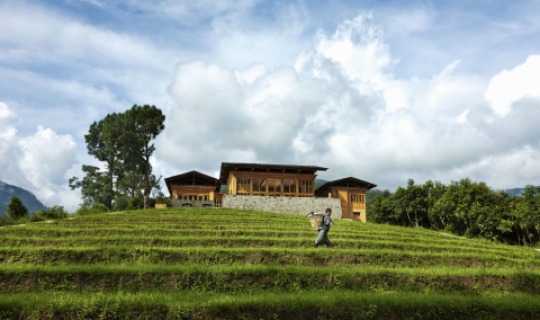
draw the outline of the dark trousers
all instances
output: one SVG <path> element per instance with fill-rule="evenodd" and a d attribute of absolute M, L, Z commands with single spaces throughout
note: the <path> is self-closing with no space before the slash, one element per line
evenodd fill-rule
<path fill-rule="evenodd" d="M 324 244 L 328 246 L 326 247 L 330 247 L 331 245 L 330 241 L 327 235 L 328 234 L 328 230 L 322 229 L 320 231 L 319 229 L 318 235 L 315 242 L 315 246 L 320 246 L 318 245 Z"/>

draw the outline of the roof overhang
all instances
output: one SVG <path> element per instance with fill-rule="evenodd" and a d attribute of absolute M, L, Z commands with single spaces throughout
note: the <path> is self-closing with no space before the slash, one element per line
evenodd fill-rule
<path fill-rule="evenodd" d="M 172 195 L 171 190 L 172 185 L 183 185 L 190 186 L 188 185 L 199 186 L 211 186 L 217 188 L 219 180 L 215 178 L 202 173 L 198 171 L 190 171 L 171 177 L 165 178 L 165 182 L 169 191 L 169 194 Z"/>
<path fill-rule="evenodd" d="M 318 171 L 326 171 L 328 168 L 321 167 L 317 166 L 295 165 L 273 164 L 251 163 L 240 163 L 224 162 L 221 164 L 220 179 L 221 183 L 226 184 L 228 178 L 231 171 L 259 172 L 284 173 L 314 174 Z"/>
<path fill-rule="evenodd" d="M 358 188 L 366 189 L 368 190 L 378 186 L 374 184 L 360 179 L 352 177 L 344 178 L 327 182 L 315 190 L 315 194 L 323 194 L 329 191 L 330 188 L 335 187 Z"/>

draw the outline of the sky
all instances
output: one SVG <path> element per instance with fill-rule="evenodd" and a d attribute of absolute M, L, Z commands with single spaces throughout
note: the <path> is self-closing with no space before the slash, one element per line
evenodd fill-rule
<path fill-rule="evenodd" d="M 82 203 L 80 192 L 69 190 L 68 179 L 74 176 L 82 177 L 82 164 L 100 165 L 88 155 L 84 138 L 91 124 L 114 112 L 122 112 L 134 105 L 150 104 L 162 109 L 166 117 L 165 130 L 158 136 L 152 163 L 155 175 L 163 178 L 195 170 L 218 178 L 221 162 L 248 162 L 323 166 L 330 169 L 319 173 L 318 178 L 330 180 L 353 176 L 392 191 L 413 179 L 419 185 L 429 179 L 447 184 L 465 178 L 484 183 L 496 190 L 540 184 L 540 35 L 540 1 L 468 0 L 355 1 L 163 0 L 0 0 L 0 180 L 32 191 L 46 206 L 61 205 L 72 212 Z"/>

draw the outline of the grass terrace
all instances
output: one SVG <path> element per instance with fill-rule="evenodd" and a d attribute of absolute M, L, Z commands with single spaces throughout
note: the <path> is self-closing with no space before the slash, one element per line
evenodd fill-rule
<path fill-rule="evenodd" d="M 312 248 L 316 234 L 303 216 L 214 208 L 177 209 L 132 211 L 95 215 L 83 215 L 49 223 L 35 223 L 0 228 L 0 319 L 341 319 L 540 319 L 540 252 L 530 248 L 517 247 L 461 238 L 427 230 L 337 220 L 329 235 L 335 248 Z"/>

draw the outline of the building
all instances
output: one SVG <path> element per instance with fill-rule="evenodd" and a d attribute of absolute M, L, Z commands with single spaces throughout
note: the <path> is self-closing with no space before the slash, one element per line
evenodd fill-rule
<path fill-rule="evenodd" d="M 247 163 L 222 163 L 221 167 L 220 180 L 221 183 L 227 185 L 229 195 L 254 195 L 275 196 L 298 197 L 315 197 L 315 180 L 317 171 L 326 171 L 327 168 L 312 166 L 288 165 Z"/>
<path fill-rule="evenodd" d="M 266 211 L 274 211 L 301 214 L 305 214 L 311 210 L 320 211 L 327 207 L 332 208 L 334 217 L 367 222 L 366 203 L 366 192 L 377 185 L 352 177 L 327 182 L 316 189 L 315 180 L 319 171 L 326 171 L 327 168 L 315 166 L 224 162 L 221 166 L 219 179 L 214 178 L 196 171 L 192 171 L 165 179 L 174 206 L 219 206 Z"/>
<path fill-rule="evenodd" d="M 165 180 L 171 199 L 173 206 L 216 206 L 220 196 L 216 197 L 216 191 L 219 191 L 219 180 L 215 178 L 196 171 L 191 171 L 182 174 L 167 178 Z"/>
<path fill-rule="evenodd" d="M 339 199 L 341 203 L 342 215 L 342 219 L 350 219 L 365 222 L 367 221 L 366 202 L 366 195 L 367 191 L 377 186 L 369 182 L 351 177 L 341 179 L 327 182 L 316 190 L 316 197 L 324 197 L 326 196 Z"/>

